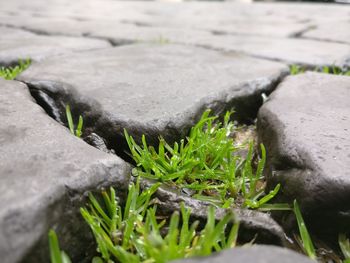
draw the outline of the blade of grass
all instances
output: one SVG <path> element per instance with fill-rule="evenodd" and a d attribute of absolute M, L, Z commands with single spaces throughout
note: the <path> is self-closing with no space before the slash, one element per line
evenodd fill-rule
<path fill-rule="evenodd" d="M 310 236 L 306 226 L 303 218 L 298 204 L 296 200 L 294 200 L 294 212 L 296 216 L 297 221 L 300 234 L 305 252 L 311 259 L 316 259 L 316 254 L 313 243 Z"/>

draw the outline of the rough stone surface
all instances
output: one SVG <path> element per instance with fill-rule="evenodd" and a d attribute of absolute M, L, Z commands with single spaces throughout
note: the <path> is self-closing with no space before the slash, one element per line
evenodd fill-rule
<path fill-rule="evenodd" d="M 122 136 L 124 127 L 138 139 L 145 133 L 148 138 L 155 140 L 161 135 L 170 140 L 184 135 L 200 116 L 204 108 L 211 108 L 214 112 L 221 113 L 233 107 L 236 107 L 236 118 L 245 121 L 250 121 L 254 119 L 258 108 L 261 103 L 261 93 L 268 93 L 272 91 L 277 82 L 288 70 L 283 64 L 255 59 L 236 54 L 226 54 L 194 47 L 186 47 L 178 45 L 146 44 L 135 45 L 78 54 L 74 56 L 47 60 L 41 63 L 34 64 L 18 78 L 29 84 L 33 91 L 38 93 L 37 97 L 45 98 L 40 92 L 44 93 L 55 100 L 55 106 L 49 106 L 63 111 L 62 105 L 69 103 L 73 108 L 73 112 L 83 114 L 87 126 L 92 125 L 96 133 L 106 139 L 108 144 L 115 143 L 120 146 L 117 135 Z M 53 116 L 60 120 L 63 116 Z M 59 67 L 63 62 L 65 67 Z"/>
<path fill-rule="evenodd" d="M 68 130 L 49 117 L 32 99 L 25 85 L 14 81 L 5 81 L 0 78 L 0 114 L 1 118 L 0 127 L 0 199 L 2 203 L 0 210 L 0 248 L 1 262 L 6 263 L 21 262 L 48 262 L 47 234 L 50 227 L 57 228 L 63 248 L 72 255 L 73 259 L 81 259 L 87 244 L 89 230 L 79 214 L 79 207 L 84 205 L 84 193 L 89 190 L 94 190 L 114 184 L 119 193 L 127 189 L 129 170 L 129 166 L 116 156 L 104 153 L 88 145 L 81 140 L 71 135 Z"/>
<path fill-rule="evenodd" d="M 258 117 L 258 132 L 260 140 L 266 145 L 268 154 L 267 159 L 268 174 L 273 174 L 267 179 L 270 186 L 281 182 L 281 195 L 290 202 L 296 197 L 307 217 L 312 216 L 314 223 L 323 223 L 339 228 L 349 229 L 350 195 L 350 141 L 349 137 L 350 131 L 350 77 L 316 73 L 308 73 L 287 78 L 271 96 L 268 102 L 260 109 Z M 328 226 L 322 230 L 329 230 Z M 330 224 L 331 221 L 336 223 Z"/>
<path fill-rule="evenodd" d="M 142 133 L 154 140 L 160 135 L 170 139 L 183 137 L 190 126 L 194 124 L 205 107 L 211 107 L 217 115 L 232 107 L 236 108 L 236 119 L 252 123 L 261 104 L 261 94 L 271 92 L 288 70 L 285 64 L 297 63 L 312 66 L 350 66 L 349 23 L 350 6 L 298 3 L 183 2 L 180 3 L 132 1 L 10 0 L 0 6 L 0 66 L 14 64 L 21 58 L 31 57 L 34 63 L 19 79 L 28 83 L 31 93 L 52 117 L 62 123 L 66 122 L 64 108 L 69 103 L 74 116 L 83 115 L 88 141 L 103 151 L 98 151 L 73 136 L 64 128 L 48 117 L 33 100 L 23 84 L 0 81 L 0 198 L 4 204 L 0 210 L 0 253 L 3 262 L 47 262 L 47 230 L 51 227 L 57 228 L 63 247 L 75 259 L 81 259 L 89 232 L 81 220 L 78 209 L 84 202 L 84 192 L 115 183 L 122 193 L 128 181 L 129 166 L 109 153 L 115 149 L 118 155 L 124 154 L 123 127 L 139 139 Z M 327 228 L 330 221 L 341 230 L 348 230 L 350 221 L 349 190 L 349 81 L 344 77 L 309 74 L 287 79 L 260 112 L 259 125 L 260 138 L 268 147 L 268 166 L 273 175 L 268 178 L 269 188 L 278 182 L 283 183 L 280 198 L 288 201 L 298 197 L 307 220 L 326 222 Z M 274 244 L 283 244 L 282 230 L 269 216 L 253 211 L 237 211 L 242 222 L 242 230 L 255 229 Z M 185 201 L 205 221 L 203 204 L 162 189 L 156 193 L 163 211 L 178 209 L 180 201 Z M 261 249 L 257 253 L 242 249 L 235 250 L 243 259 L 237 262 L 262 262 L 285 259 L 289 263 L 289 253 L 273 257 L 275 248 Z M 216 256 L 205 260 L 216 262 Z M 217 216 L 225 212 L 217 210 Z M 292 262 L 303 262 L 301 258 Z"/>
<path fill-rule="evenodd" d="M 111 45 L 106 41 L 94 39 L 86 39 L 62 36 L 46 36 L 36 35 L 30 32 L 6 27 L 0 27 L 0 65 L 9 65 L 17 63 L 19 59 L 23 59 L 30 58 L 37 61 L 56 55 L 60 55 L 66 53 L 71 53 L 75 51 L 87 50 L 110 47 Z"/>
<path fill-rule="evenodd" d="M 260 263 L 296 263 L 294 262 L 303 263 L 309 263 L 316 262 L 306 257 L 289 249 L 274 246 L 258 245 L 253 246 L 241 247 L 222 251 L 222 252 L 214 254 L 208 257 L 200 257 L 191 259 L 172 261 L 174 263 L 225 263 L 229 262 Z"/>

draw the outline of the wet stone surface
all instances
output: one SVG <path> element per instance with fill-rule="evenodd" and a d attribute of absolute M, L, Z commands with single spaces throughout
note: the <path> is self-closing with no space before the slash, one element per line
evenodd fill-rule
<path fill-rule="evenodd" d="M 277 83 L 287 72 L 287 67 L 283 64 L 256 59 L 233 53 L 223 53 L 200 48 L 177 45 L 147 44 L 136 44 L 117 48 L 86 52 L 82 52 L 73 56 L 57 58 L 34 64 L 17 78 L 30 85 L 33 94 L 47 101 L 42 93 L 46 94 L 54 100 L 54 105 L 48 106 L 50 112 L 61 111 L 61 115 L 55 117 L 60 121 L 64 122 L 64 104 L 70 104 L 73 112 L 82 114 L 86 123 L 86 127 L 90 127 L 100 136 L 106 139 L 108 146 L 113 148 L 116 143 L 120 150 L 120 143 L 125 143 L 124 139 L 120 139 L 123 135 L 123 127 L 138 139 L 144 134 L 154 143 L 160 134 L 169 140 L 177 139 L 184 136 L 188 130 L 195 122 L 205 108 L 210 108 L 215 112 L 220 114 L 232 108 L 236 109 L 235 118 L 248 123 L 253 121 L 259 106 L 262 102 L 261 93 L 271 93 Z M 59 67 L 63 62 L 65 67 Z"/>
<path fill-rule="evenodd" d="M 350 206 L 348 201 L 350 197 L 350 123 L 349 119 L 350 113 L 350 77 L 316 73 L 308 73 L 287 78 L 270 97 L 268 102 L 260 109 L 258 117 L 258 136 L 268 149 L 267 164 L 268 184 L 271 186 L 277 183 L 282 183 L 281 194 L 284 199 L 290 201 L 296 198 L 300 203 L 305 215 L 316 225 L 331 225 L 339 231 L 349 230 L 349 216 Z M 330 231 L 329 227 L 321 228 L 317 230 Z"/>
<path fill-rule="evenodd" d="M 129 165 L 114 155 L 104 153 L 88 145 L 81 140 L 71 135 L 68 130 L 49 117 L 34 101 L 30 95 L 26 86 L 17 82 L 0 80 L 0 114 L 1 118 L 0 127 L 0 197 L 2 204 L 0 211 L 0 246 L 1 262 L 6 263 L 19 262 L 26 258 L 25 262 L 48 262 L 48 251 L 47 234 L 50 227 L 56 228 L 64 237 L 61 241 L 63 247 L 75 258 L 82 258 L 88 243 L 91 239 L 87 225 L 83 221 L 79 213 L 79 207 L 85 204 L 84 192 L 91 190 L 95 191 L 114 184 L 120 193 L 127 189 L 129 178 Z"/>
<path fill-rule="evenodd" d="M 304 256 L 299 254 L 293 251 L 283 248 L 273 246 L 259 245 L 255 245 L 251 247 L 244 247 L 236 248 L 217 253 L 205 258 L 201 257 L 197 258 L 183 260 L 171 261 L 174 263 L 224 263 L 230 262 L 259 263 L 296 263 L 294 262 L 303 263 L 309 263 L 316 262 Z"/>

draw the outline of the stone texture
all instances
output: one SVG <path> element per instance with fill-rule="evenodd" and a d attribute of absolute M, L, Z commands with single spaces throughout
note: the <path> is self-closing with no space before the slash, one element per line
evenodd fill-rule
<path fill-rule="evenodd" d="M 39 61 L 45 58 L 72 52 L 77 51 L 94 49 L 110 47 L 111 46 L 107 41 L 92 39 L 87 39 L 62 36 L 49 36 L 36 35 L 30 32 L 6 27 L 0 27 L 0 32 L 1 36 L 0 41 L 0 65 L 10 65 L 16 63 L 20 59 L 30 58 L 33 60 Z"/>
<path fill-rule="evenodd" d="M 290 202 L 296 198 L 300 204 L 306 216 L 315 224 L 325 224 L 329 227 L 317 229 L 325 231 L 330 230 L 329 225 L 339 229 L 349 229 L 349 218 L 350 206 L 348 201 L 350 197 L 350 141 L 349 137 L 350 129 L 350 77 L 316 73 L 308 73 L 287 78 L 270 97 L 268 102 L 260 109 L 258 117 L 258 132 L 260 140 L 267 148 L 267 175 L 272 174 L 267 180 L 270 187 L 281 182 L 281 198 Z"/>
<path fill-rule="evenodd" d="M 52 35 L 57 34 L 71 36 L 84 36 L 111 39 L 113 43 L 118 45 L 138 41 L 148 41 L 155 42 L 165 40 L 172 42 L 206 47 L 214 49 L 233 51 L 267 59 L 307 65 L 312 67 L 329 65 L 344 66 L 349 67 L 350 55 L 350 48 L 348 44 L 348 18 L 350 11 L 350 7 L 346 5 L 341 6 L 311 3 L 250 3 L 228 2 L 192 2 L 170 3 L 163 2 L 89 1 L 89 3 L 50 0 L 49 6 L 44 0 L 33 1 L 24 8 L 21 0 L 15 0 L 5 5 L 0 12 L 0 24 L 13 26 L 26 29 L 43 34 Z M 302 36 L 309 39 L 292 38 Z M 340 43 L 328 43 L 329 40 Z"/>
<path fill-rule="evenodd" d="M 106 139 L 109 146 L 115 146 L 125 142 L 121 137 L 125 128 L 138 139 L 144 134 L 154 142 L 161 135 L 170 140 L 184 135 L 200 116 L 205 108 L 211 108 L 214 112 L 221 113 L 235 106 L 237 119 L 248 122 L 254 120 L 258 108 L 261 103 L 261 92 L 270 93 L 278 81 L 288 70 L 284 64 L 255 59 L 232 53 L 228 54 L 198 48 L 175 45 L 148 44 L 135 45 L 97 51 L 80 53 L 69 57 L 53 59 L 34 64 L 18 78 L 29 84 L 33 92 L 39 100 L 44 101 L 49 112 L 59 121 L 64 122 L 63 114 L 52 114 L 63 110 L 62 105 L 69 103 L 73 108 L 73 112 L 83 114 L 86 125 L 92 128 L 99 135 Z M 55 101 L 53 106 L 47 99 L 47 95 Z M 63 62 L 66 67 L 59 67 Z"/>
<path fill-rule="evenodd" d="M 336 21 L 325 23 L 318 24 L 316 27 L 310 30 L 303 34 L 302 33 L 302 37 L 306 38 L 310 38 L 324 41 L 328 41 L 344 43 L 350 44 L 350 20 L 348 21 Z"/>
<path fill-rule="evenodd" d="M 325 42 L 306 39 L 278 38 L 274 38 L 250 36 L 219 35 L 209 36 L 204 36 L 199 34 L 187 39 L 184 43 L 194 45 L 201 46 L 213 49 L 227 51 L 231 51 L 243 53 L 256 57 L 272 60 L 286 62 L 289 64 L 301 64 L 314 67 L 316 66 L 335 65 L 341 67 L 350 67 L 350 46 L 346 44 Z"/>
<path fill-rule="evenodd" d="M 302 263 L 309 263 L 316 262 L 306 257 L 289 249 L 274 246 L 258 245 L 253 246 L 241 247 L 225 250 L 219 253 L 214 254 L 208 257 L 201 257 L 183 260 L 171 261 L 174 263 L 224 263 L 230 262 L 259 263 L 296 263 L 294 262 Z"/>
<path fill-rule="evenodd" d="M 2 203 L 0 210 L 0 246 L 1 262 L 5 263 L 22 262 L 48 262 L 48 247 L 47 234 L 50 227 L 56 228 L 61 239 L 61 244 L 74 259 L 81 259 L 88 247 L 87 241 L 91 240 L 88 228 L 79 214 L 79 207 L 85 204 L 84 193 L 89 190 L 95 190 L 115 184 L 118 194 L 126 190 L 128 185 L 129 165 L 114 155 L 104 153 L 88 145 L 81 140 L 71 135 L 68 130 L 49 117 L 33 100 L 28 91 L 27 87 L 21 83 L 13 81 L 5 81 L 0 78 L 0 114 L 1 118 L 0 127 L 0 199 Z"/>

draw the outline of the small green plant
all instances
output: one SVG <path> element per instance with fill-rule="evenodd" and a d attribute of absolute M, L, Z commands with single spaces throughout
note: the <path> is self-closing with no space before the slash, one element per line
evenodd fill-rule
<path fill-rule="evenodd" d="M 341 68 L 334 66 L 328 67 L 330 66 L 325 66 L 321 67 L 316 67 L 313 71 L 319 72 L 327 74 L 342 75 L 346 76 L 350 76 L 350 70 L 342 70 Z M 296 66 L 295 64 L 290 66 L 290 73 L 291 75 L 295 75 L 299 74 L 304 73 L 307 71 L 307 68 L 297 65 Z"/>
<path fill-rule="evenodd" d="M 290 66 L 290 73 L 291 75 L 295 75 L 303 73 L 307 70 L 301 66 L 294 64 Z"/>
<path fill-rule="evenodd" d="M 299 231 L 301 238 L 301 243 L 305 253 L 312 259 L 316 259 L 316 254 L 314 246 L 306 226 L 303 218 L 298 204 L 296 200 L 294 200 L 294 213 L 295 213 L 298 225 Z"/>
<path fill-rule="evenodd" d="M 223 122 L 218 121 L 218 117 L 209 115 L 211 111 L 207 110 L 203 114 L 198 123 L 191 129 L 188 137 L 170 146 L 163 138 L 159 139 L 158 152 L 154 147 L 147 145 L 146 138 L 142 135 L 142 146 L 138 145 L 125 129 L 125 136 L 132 156 L 137 166 L 133 174 L 173 184 L 183 189 L 188 189 L 195 192 L 194 197 L 200 199 L 205 200 L 224 207 L 234 205 L 252 208 L 261 208 L 276 195 L 281 185 L 278 185 L 265 196 L 264 185 L 261 184 L 266 156 L 265 148 L 261 144 L 261 157 L 254 172 L 253 165 L 253 143 L 249 143 L 249 153 L 244 159 L 238 152 L 244 146 L 236 145 L 231 135 L 235 130 L 234 124 L 230 121 L 231 113 L 226 114 Z"/>
<path fill-rule="evenodd" d="M 344 259 L 343 263 L 350 263 L 350 242 L 347 238 L 345 234 L 339 234 L 338 241 L 340 248 L 343 254 L 345 259 Z"/>
<path fill-rule="evenodd" d="M 64 251 L 61 251 L 58 240 L 57 236 L 54 230 L 51 229 L 49 232 L 48 236 L 49 238 L 49 243 L 50 253 L 51 263 L 71 263 L 71 261 L 68 256 Z"/>
<path fill-rule="evenodd" d="M 74 124 L 71 112 L 70 107 L 69 105 L 66 105 L 66 115 L 68 123 L 69 128 L 71 133 L 77 137 L 80 138 L 82 134 L 83 122 L 83 118 L 80 114 L 78 124 L 76 130 Z"/>
<path fill-rule="evenodd" d="M 166 38 L 161 35 L 153 41 L 156 43 L 161 44 L 169 44 L 170 42 L 171 41 L 167 38 Z"/>
<path fill-rule="evenodd" d="M 31 60 L 29 59 L 25 59 L 27 60 L 19 60 L 19 64 L 13 67 L 1 67 L 0 70 L 0 77 L 1 77 L 7 80 L 11 80 L 15 79 L 17 75 L 18 75 L 29 67 L 31 63 Z"/>
<path fill-rule="evenodd" d="M 114 262 L 114 260 L 123 263 L 132 263 L 147 262 L 164 263 L 174 259 L 185 258 L 193 256 L 204 256 L 223 249 L 234 247 L 236 243 L 239 225 L 237 221 L 233 225 L 234 215 L 229 211 L 217 224 L 215 221 L 215 214 L 214 207 L 209 208 L 207 222 L 203 230 L 199 232 L 197 230 L 199 224 L 197 220 L 190 225 L 190 210 L 185 208 L 181 203 L 181 212 L 174 212 L 169 221 L 156 215 L 156 207 L 152 202 L 151 196 L 156 190 L 159 185 L 155 185 L 141 193 L 138 183 L 130 185 L 127 200 L 123 210 L 116 200 L 115 192 L 111 187 L 110 194 L 104 191 L 102 195 L 104 202 L 103 206 L 90 194 L 90 204 L 89 208 L 82 208 L 81 212 L 84 218 L 89 225 L 95 237 L 98 246 L 97 250 L 102 256 L 93 260 L 104 262 Z"/>

